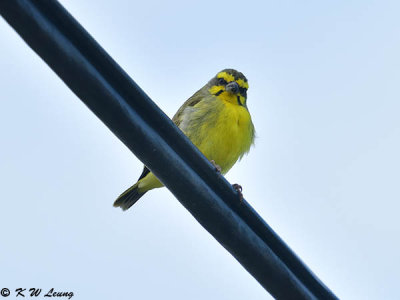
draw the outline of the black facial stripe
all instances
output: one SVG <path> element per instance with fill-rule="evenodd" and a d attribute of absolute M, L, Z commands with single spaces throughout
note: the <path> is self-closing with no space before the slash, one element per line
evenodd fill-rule
<path fill-rule="evenodd" d="M 227 81 L 226 80 L 222 78 L 218 78 L 218 85 L 219 85 L 223 86 L 227 84 Z"/>
<path fill-rule="evenodd" d="M 213 95 L 218 96 L 225 90 L 219 90 L 218 92 Z"/>
<path fill-rule="evenodd" d="M 240 100 L 240 96 L 237 96 L 237 101 L 240 106 L 243 106 Z"/>
<path fill-rule="evenodd" d="M 240 94 L 245 98 L 247 97 L 247 89 L 242 87 L 240 87 L 239 90 Z"/>

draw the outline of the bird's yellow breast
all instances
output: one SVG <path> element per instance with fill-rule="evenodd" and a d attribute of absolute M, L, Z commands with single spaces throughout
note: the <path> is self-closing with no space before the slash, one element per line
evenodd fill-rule
<path fill-rule="evenodd" d="M 226 173 L 235 163 L 239 159 L 249 150 L 254 138 L 254 129 L 249 112 L 245 107 L 213 97 L 208 100 L 199 102 L 193 107 L 189 108 L 185 113 L 184 119 L 190 120 L 190 122 L 183 121 L 181 128 L 184 132 L 206 157 L 210 160 L 214 160 L 222 169 L 222 173 Z"/>

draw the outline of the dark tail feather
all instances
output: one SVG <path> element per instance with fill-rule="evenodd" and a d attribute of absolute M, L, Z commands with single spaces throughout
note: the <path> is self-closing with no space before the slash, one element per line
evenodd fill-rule
<path fill-rule="evenodd" d="M 114 203 L 113 206 L 116 207 L 121 207 L 124 211 L 128 209 L 138 201 L 147 191 L 143 193 L 138 193 L 137 183 L 131 187 L 121 194 Z"/>

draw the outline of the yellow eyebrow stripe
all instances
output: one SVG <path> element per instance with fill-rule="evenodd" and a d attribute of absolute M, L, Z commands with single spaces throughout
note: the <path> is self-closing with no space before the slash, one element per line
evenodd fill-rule
<path fill-rule="evenodd" d="M 236 80 L 236 81 L 240 87 L 247 89 L 249 88 L 249 86 L 247 82 L 246 83 L 243 79 L 240 79 Z"/>
<path fill-rule="evenodd" d="M 230 82 L 235 81 L 235 80 L 234 76 L 226 72 L 220 72 L 219 74 L 218 72 L 217 78 L 223 78 L 225 81 L 229 83 Z M 249 88 L 249 86 L 247 82 L 246 82 L 242 79 L 241 79 L 236 80 L 236 81 L 240 87 L 247 89 Z"/>
<path fill-rule="evenodd" d="M 227 82 L 235 81 L 234 80 L 234 76 L 233 76 L 230 74 L 226 72 L 220 72 L 219 74 L 218 72 L 217 78 L 222 78 Z"/>

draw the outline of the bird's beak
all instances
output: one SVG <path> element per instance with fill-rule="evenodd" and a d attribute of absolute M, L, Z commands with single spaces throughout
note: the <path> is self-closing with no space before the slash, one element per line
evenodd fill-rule
<path fill-rule="evenodd" d="M 227 90 L 225 91 L 231 92 L 229 93 L 236 94 L 239 90 L 239 86 L 237 82 L 233 81 L 227 84 L 225 89 Z"/>

